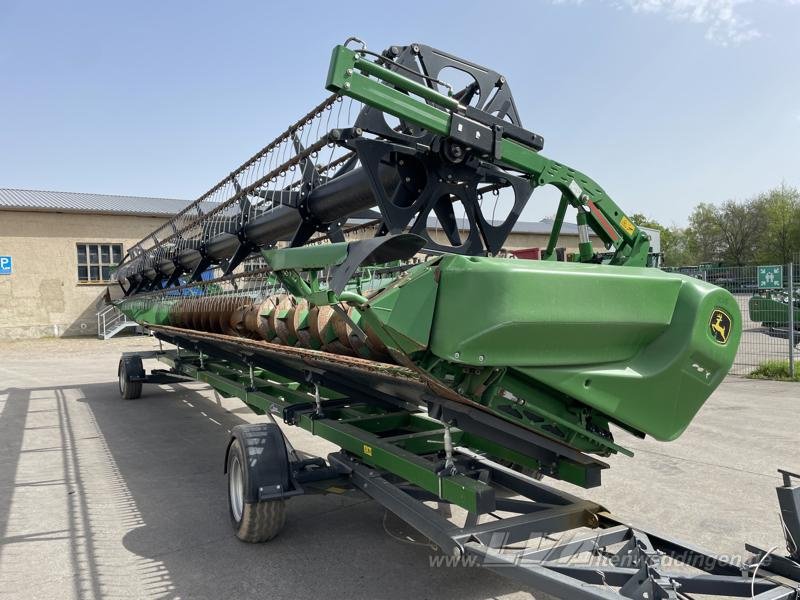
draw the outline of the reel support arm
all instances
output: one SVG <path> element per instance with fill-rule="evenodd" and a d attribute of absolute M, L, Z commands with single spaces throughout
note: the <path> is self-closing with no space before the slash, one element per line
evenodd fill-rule
<path fill-rule="evenodd" d="M 539 154 L 541 137 L 529 134 L 532 143 L 522 143 L 519 133 L 512 139 L 490 115 L 460 104 L 458 100 L 367 59 L 364 52 L 339 45 L 334 48 L 326 85 L 329 91 L 351 97 L 377 109 L 471 148 L 484 161 L 520 171 L 526 175 L 534 187 L 553 185 L 562 192 L 562 200 L 545 257 L 554 258 L 554 245 L 559 233 L 567 204 L 577 208 L 585 217 L 585 226 L 591 228 L 603 242 L 616 248 L 610 264 L 646 266 L 649 239 L 595 181 L 579 171 Z"/>

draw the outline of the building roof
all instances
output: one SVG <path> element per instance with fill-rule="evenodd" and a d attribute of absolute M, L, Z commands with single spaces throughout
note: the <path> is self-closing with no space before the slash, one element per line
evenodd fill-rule
<path fill-rule="evenodd" d="M 543 220 L 533 222 L 521 221 L 517 221 L 512 229 L 512 233 L 523 234 L 530 234 L 549 235 L 552 229 L 554 221 L 551 219 L 541 219 Z M 578 235 L 578 225 L 571 223 L 563 222 L 560 235 Z M 427 224 L 428 229 L 439 229 L 443 228 L 436 218 L 428 217 Z M 457 220 L 460 231 L 464 231 L 468 229 L 468 223 L 459 218 Z M 494 220 L 489 222 L 494 225 L 501 225 L 503 221 Z M 589 235 L 594 237 L 596 234 L 590 230 Z"/>
<path fill-rule="evenodd" d="M 521 221 L 517 221 L 513 229 L 513 233 L 549 235 L 552 229 L 554 221 L 551 219 L 541 219 L 543 220 L 533 222 Z M 380 213 L 374 210 L 368 210 L 353 216 L 349 220 L 349 224 L 361 224 L 376 219 L 380 219 Z M 576 224 L 564 222 L 561 229 L 561 235 L 578 235 L 578 228 Z M 438 220 L 434 217 L 428 217 L 427 222 L 428 229 L 441 229 L 442 227 Z M 457 223 L 461 231 L 466 231 L 468 228 L 468 222 L 464 219 L 458 218 Z M 490 221 L 494 225 L 501 225 L 503 221 L 496 220 Z M 590 236 L 595 236 L 594 232 L 590 230 Z"/>
<path fill-rule="evenodd" d="M 131 215 L 140 216 L 169 217 L 186 207 L 191 201 L 177 199 L 130 196 L 84 193 L 0 188 L 0 210 L 11 210 Z M 518 221 L 513 228 L 514 233 L 549 235 L 553 224 L 551 218 L 534 222 Z M 354 215 L 348 220 L 352 224 L 357 224 L 381 217 L 379 212 L 372 210 L 367 210 Z M 578 233 L 577 225 L 564 222 L 560 234 L 574 235 Z M 428 225 L 429 229 L 442 228 L 436 218 L 428 217 Z M 463 230 L 461 219 L 458 220 L 459 228 Z"/>
<path fill-rule="evenodd" d="M 541 219 L 543 220 L 533 222 L 521 221 L 517 221 L 514 226 L 512 231 L 513 233 L 532 234 L 549 235 L 552 229 L 554 221 L 551 219 Z M 578 228 L 576 224 L 563 222 L 561 230 L 561 235 L 578 235 Z M 429 217 L 427 224 L 429 229 L 442 228 L 437 219 Z M 458 219 L 459 229 L 464 230 L 468 227 L 468 223 L 462 223 L 462 219 Z M 503 221 L 496 220 L 489 222 L 494 225 L 501 225 Z M 594 234 L 590 229 L 590 236 Z"/>
<path fill-rule="evenodd" d="M 176 199 L 81 193 L 0 188 L 0 210 L 12 210 L 112 214 L 167 217 L 173 215 L 188 205 L 189 201 Z"/>
<path fill-rule="evenodd" d="M 540 221 L 517 221 L 514 225 L 513 233 L 533 233 L 541 235 L 550 235 L 550 232 L 553 228 L 553 219 L 543 219 Z M 561 225 L 561 235 L 578 235 L 578 226 L 574 223 L 567 223 L 565 220 Z M 501 225 L 503 221 L 489 221 L 494 225 Z M 428 228 L 433 226 L 428 218 Z M 590 228 L 589 235 L 594 235 L 594 233 Z"/>

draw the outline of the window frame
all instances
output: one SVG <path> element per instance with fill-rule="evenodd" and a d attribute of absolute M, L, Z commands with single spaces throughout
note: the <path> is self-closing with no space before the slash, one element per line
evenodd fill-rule
<path fill-rule="evenodd" d="M 124 254 L 124 247 L 122 243 L 114 242 L 76 242 L 76 273 L 78 285 L 106 285 L 113 281 L 111 274 L 111 268 L 117 266 L 121 261 Z M 104 272 L 108 274 L 107 278 L 103 278 Z"/>

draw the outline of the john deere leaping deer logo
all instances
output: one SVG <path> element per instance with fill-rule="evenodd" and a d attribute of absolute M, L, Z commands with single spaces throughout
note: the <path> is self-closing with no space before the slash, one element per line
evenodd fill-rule
<path fill-rule="evenodd" d="M 727 343 L 731 327 L 731 318 L 726 312 L 720 309 L 715 309 L 712 313 L 710 321 L 710 332 L 715 341 L 723 345 Z"/>

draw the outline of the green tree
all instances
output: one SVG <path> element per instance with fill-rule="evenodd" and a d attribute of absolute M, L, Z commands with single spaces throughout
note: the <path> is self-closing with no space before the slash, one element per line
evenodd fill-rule
<path fill-rule="evenodd" d="M 754 261 L 759 243 L 759 233 L 760 223 L 758 207 L 754 199 L 742 202 L 728 200 L 720 206 L 704 203 L 699 204 L 694 210 L 689 218 L 688 243 L 689 249 L 699 262 L 722 262 L 734 265 L 744 265 Z"/>
<path fill-rule="evenodd" d="M 694 209 L 689 218 L 689 225 L 686 232 L 688 250 L 698 263 L 713 262 L 720 260 L 721 249 L 723 245 L 722 236 L 718 222 L 717 206 L 707 203 L 700 203 Z"/>
<path fill-rule="evenodd" d="M 682 266 L 695 264 L 698 262 L 689 248 L 687 230 L 674 225 L 667 228 L 662 234 L 662 244 L 664 256 L 664 266 Z"/>
<path fill-rule="evenodd" d="M 662 265 L 667 266 L 681 266 L 693 263 L 691 254 L 688 247 L 686 231 L 678 226 L 672 226 L 668 227 L 663 225 L 656 220 L 648 217 L 640 213 L 635 213 L 630 218 L 637 226 L 646 227 L 660 231 L 661 241 Z"/>
<path fill-rule="evenodd" d="M 778 187 L 774 188 L 756 198 L 755 205 L 758 212 L 760 224 L 758 249 L 756 255 L 758 261 L 762 263 L 775 263 L 784 264 L 790 262 L 800 249 L 800 192 L 796 189 L 783 183 Z"/>
<path fill-rule="evenodd" d="M 749 264 L 754 261 L 760 241 L 761 220 L 755 199 L 742 202 L 738 202 L 730 200 L 723 203 L 718 212 L 718 227 L 722 234 L 722 246 L 720 255 L 721 261 L 739 266 Z"/>
<path fill-rule="evenodd" d="M 667 227 L 638 212 L 630 218 L 636 225 L 658 229 L 661 233 L 661 243 L 665 266 L 677 266 L 693 264 L 722 262 L 732 265 L 744 265 L 756 262 L 765 263 L 784 264 L 796 258 L 800 252 L 800 190 L 784 184 L 744 201 L 729 200 L 719 205 L 701 203 L 696 206 L 689 217 L 689 225 L 683 229 L 677 226 Z"/>

